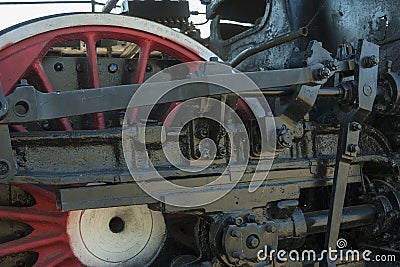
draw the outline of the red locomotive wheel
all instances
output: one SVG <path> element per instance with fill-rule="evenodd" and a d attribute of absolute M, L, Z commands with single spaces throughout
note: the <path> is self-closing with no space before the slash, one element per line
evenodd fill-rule
<path fill-rule="evenodd" d="M 165 239 L 165 224 L 161 213 L 152 211 L 145 206 L 120 207 L 103 209 L 62 212 L 56 209 L 55 195 L 35 185 L 17 185 L 34 198 L 35 205 L 21 207 L 10 205 L 0 207 L 0 222 L 21 223 L 33 228 L 29 234 L 11 238 L 0 239 L 0 257 L 5 258 L 33 252 L 37 255 L 35 266 L 142 266 L 150 264 L 159 252 Z M 162 52 L 182 62 L 205 60 L 215 56 L 212 52 L 190 38 L 162 25 L 141 19 L 116 14 L 69 14 L 47 17 L 12 27 L 0 33 L 0 69 L 2 89 L 5 95 L 11 94 L 21 79 L 34 79 L 37 89 L 48 93 L 56 91 L 42 62 L 51 48 L 58 44 L 78 40 L 85 43 L 89 89 L 102 86 L 99 71 L 98 53 L 96 45 L 100 40 L 118 40 L 136 44 L 140 50 L 134 75 L 134 83 L 143 83 L 149 58 L 153 50 Z M 74 127 L 68 118 L 57 120 L 56 130 L 71 131 Z M 105 129 L 104 114 L 94 114 L 93 121 L 94 129 Z M 24 132 L 28 129 L 23 126 L 13 126 L 13 130 Z M 22 262 L 22 266 L 30 264 Z"/>

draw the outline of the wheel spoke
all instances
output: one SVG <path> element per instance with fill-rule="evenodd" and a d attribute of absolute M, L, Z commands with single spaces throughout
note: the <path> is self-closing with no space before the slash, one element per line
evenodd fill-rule
<path fill-rule="evenodd" d="M 2 206 L 0 209 L 0 218 L 4 220 L 10 220 L 23 222 L 28 223 L 32 223 L 39 224 L 37 223 L 48 224 L 57 224 L 65 220 L 65 216 L 60 213 L 50 213 L 52 212 L 44 213 L 41 211 L 36 210 L 31 207 L 20 207 Z"/>
<path fill-rule="evenodd" d="M 72 266 L 70 267 L 77 266 L 83 266 L 77 262 L 74 263 L 74 265 L 62 265 L 63 263 L 70 262 L 70 260 L 74 258 L 74 256 L 72 253 L 68 252 L 62 250 L 62 247 L 58 248 L 56 253 L 53 252 L 55 248 L 51 248 L 53 253 L 51 253 L 51 256 L 47 255 L 46 254 L 50 254 L 46 251 L 47 252 L 44 256 L 43 254 L 41 258 L 40 254 L 38 260 L 35 264 L 38 266 L 54 267 L 61 266 Z"/>
<path fill-rule="evenodd" d="M 181 107 L 182 103 L 180 102 L 174 102 L 176 103 L 172 103 L 169 107 L 163 118 L 163 125 L 166 127 L 171 127 L 172 124 L 174 119 L 178 113 Z"/>
<path fill-rule="evenodd" d="M 41 84 L 43 91 L 47 93 L 51 93 L 55 91 L 54 90 L 43 67 L 43 65 L 41 61 L 37 60 L 32 66 L 35 73 Z M 58 120 L 59 124 L 61 130 L 68 131 L 72 131 L 72 127 L 68 119 L 66 118 L 62 118 Z"/>
<path fill-rule="evenodd" d="M 20 125 L 12 125 L 10 126 L 13 131 L 20 132 L 28 132 L 26 128 L 24 126 Z"/>
<path fill-rule="evenodd" d="M 40 61 L 36 61 L 32 66 L 35 73 L 41 84 L 42 88 L 41 88 L 43 92 L 50 93 L 54 92 L 54 91 L 46 73 L 45 72 L 43 65 Z"/>
<path fill-rule="evenodd" d="M 100 88 L 101 86 L 100 82 L 98 66 L 97 59 L 96 45 L 97 39 L 95 35 L 93 34 L 87 34 L 87 36 L 85 40 L 87 51 L 88 63 L 89 79 L 89 83 L 92 88 Z M 94 120 L 95 128 L 98 129 L 105 129 L 105 125 L 104 114 L 102 113 L 95 113 L 94 116 Z"/>
<path fill-rule="evenodd" d="M 0 244 L 0 257 L 23 252 L 28 251 L 35 251 L 41 247 L 50 246 L 55 243 L 63 241 L 62 235 L 58 234 L 51 234 L 53 233 L 43 235 L 35 234 L 35 230 L 34 232 L 27 236 L 16 240 Z"/>
<path fill-rule="evenodd" d="M 144 81 L 146 69 L 149 57 L 152 50 L 153 42 L 149 40 L 146 40 L 140 45 L 140 49 L 138 62 L 136 70 L 135 81 L 135 83 L 143 83 Z"/>
<path fill-rule="evenodd" d="M 145 74 L 149 58 L 152 50 L 153 42 L 149 40 L 144 40 L 140 47 L 139 57 L 136 70 L 135 77 L 135 82 L 136 84 L 143 83 L 145 78 Z M 127 124 L 131 124 L 135 122 L 137 118 L 138 112 L 138 108 L 129 108 L 127 111 L 129 120 Z"/>
<path fill-rule="evenodd" d="M 30 184 L 22 184 L 17 186 L 34 197 L 36 202 L 35 209 L 37 210 L 52 211 L 56 211 L 56 198 L 55 194 L 49 191 L 34 185 Z"/>
<path fill-rule="evenodd" d="M 93 34 L 88 34 L 86 39 L 85 40 L 87 52 L 88 61 L 89 79 L 90 86 L 93 88 L 99 88 L 101 87 L 100 82 L 98 66 L 97 59 L 96 44 L 97 40 Z"/>

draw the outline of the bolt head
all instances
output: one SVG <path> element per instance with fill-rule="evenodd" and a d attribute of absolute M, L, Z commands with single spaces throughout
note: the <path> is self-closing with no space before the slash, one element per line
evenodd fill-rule
<path fill-rule="evenodd" d="M 17 161 L 18 166 L 23 167 L 27 166 L 26 165 L 24 158 L 19 157 L 18 156 Z"/>
<path fill-rule="evenodd" d="M 109 72 L 112 73 L 116 73 L 118 70 L 118 65 L 114 63 L 110 63 L 112 64 L 109 64 L 108 69 Z"/>
<path fill-rule="evenodd" d="M 0 175 L 3 176 L 7 174 L 10 170 L 10 168 L 9 164 L 5 161 L 1 160 L 0 163 Z"/>
<path fill-rule="evenodd" d="M 240 232 L 237 230 L 232 230 L 230 234 L 232 237 L 240 237 Z"/>
<path fill-rule="evenodd" d="M 51 126 L 50 122 L 46 121 L 42 123 L 42 128 L 45 130 L 50 130 L 52 126 Z"/>
<path fill-rule="evenodd" d="M 391 72 L 393 63 L 393 61 L 389 60 L 387 61 L 386 62 L 387 71 L 388 73 Z"/>
<path fill-rule="evenodd" d="M 334 71 L 338 69 L 338 67 L 335 62 L 336 61 L 327 61 L 329 62 L 325 62 L 327 63 L 325 64 L 328 69 L 332 71 Z"/>
<path fill-rule="evenodd" d="M 58 72 L 61 71 L 65 70 L 64 69 L 64 65 L 60 62 L 56 62 L 53 67 L 54 67 L 54 70 Z"/>
<path fill-rule="evenodd" d="M 353 153 L 357 152 L 358 148 L 358 145 L 354 144 L 349 144 L 347 148 L 348 152 Z"/>
<path fill-rule="evenodd" d="M 153 69 L 154 68 L 150 65 L 147 65 L 146 68 L 146 72 L 151 72 Z"/>
<path fill-rule="evenodd" d="M 317 80 L 322 80 L 326 79 L 330 77 L 331 72 L 328 67 L 325 67 L 318 69 L 314 72 L 314 74 L 315 77 L 313 77 Z"/>
<path fill-rule="evenodd" d="M 379 112 L 385 112 L 386 110 L 386 106 L 381 104 L 377 104 L 375 107 L 375 110 Z"/>
<path fill-rule="evenodd" d="M 330 71 L 327 67 L 325 67 L 321 69 L 321 75 L 323 78 L 327 78 L 329 77 L 331 72 Z"/>
<path fill-rule="evenodd" d="M 287 132 L 279 134 L 278 139 L 279 144 L 283 147 L 286 148 L 288 148 L 292 146 L 293 142 L 294 135 L 293 132 L 289 131 L 287 131 Z"/>
<path fill-rule="evenodd" d="M 363 86 L 363 92 L 365 96 L 371 96 L 372 92 L 373 91 L 371 86 L 367 84 Z"/>
<path fill-rule="evenodd" d="M 275 225 L 271 224 L 267 224 L 265 228 L 265 230 L 269 233 L 275 233 L 277 229 Z"/>
<path fill-rule="evenodd" d="M 362 128 L 361 124 L 356 122 L 352 122 L 351 125 L 351 130 L 354 131 L 361 131 L 362 129 Z"/>
<path fill-rule="evenodd" d="M 76 66 L 76 71 L 78 72 L 82 72 L 83 70 L 82 64 L 78 63 Z"/>
<path fill-rule="evenodd" d="M 368 56 L 363 59 L 363 62 L 362 62 L 365 68 L 370 68 L 378 65 L 379 63 L 379 59 L 374 55 L 370 56 Z"/>
<path fill-rule="evenodd" d="M 255 214 L 250 214 L 246 216 L 247 221 L 251 223 L 263 224 L 262 223 L 264 222 L 263 218 Z"/>
<path fill-rule="evenodd" d="M 235 225 L 239 226 L 242 225 L 244 221 L 242 217 L 238 216 L 233 218 L 232 217 L 232 221 Z"/>
<path fill-rule="evenodd" d="M 218 148 L 218 152 L 220 156 L 225 156 L 226 154 L 226 149 L 224 145 L 220 145 Z"/>
<path fill-rule="evenodd" d="M 208 133 L 207 129 L 202 127 L 199 129 L 199 135 L 202 139 L 203 138 L 207 137 Z"/>
<path fill-rule="evenodd" d="M 258 236 L 256 235 L 251 235 L 247 238 L 246 243 L 247 247 L 251 249 L 257 248 L 259 246 L 260 242 L 260 240 Z"/>

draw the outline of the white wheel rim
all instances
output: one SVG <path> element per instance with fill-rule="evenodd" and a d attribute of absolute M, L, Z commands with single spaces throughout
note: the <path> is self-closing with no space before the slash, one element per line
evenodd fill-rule
<path fill-rule="evenodd" d="M 191 38 L 172 29 L 163 25 L 154 22 L 139 18 L 112 14 L 89 13 L 87 14 L 69 14 L 57 17 L 53 17 L 26 24 L 11 30 L 1 35 L 0 42 L 0 50 L 4 47 L 18 42 L 38 34 L 60 29 L 85 25 L 98 26 L 113 26 L 134 29 L 153 34 L 172 41 L 194 51 L 203 59 L 208 60 L 212 57 L 217 57 L 215 54 L 202 45 Z"/>

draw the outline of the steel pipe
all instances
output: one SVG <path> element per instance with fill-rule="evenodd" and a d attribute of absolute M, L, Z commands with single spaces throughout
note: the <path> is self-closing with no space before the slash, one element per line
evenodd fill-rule
<path fill-rule="evenodd" d="M 345 229 L 352 228 L 369 225 L 374 223 L 376 215 L 376 209 L 373 205 L 369 204 L 364 204 L 366 205 L 361 205 L 349 207 L 345 207 L 343 210 L 341 225 L 341 229 Z M 323 211 L 318 211 L 306 213 L 304 215 L 306 220 L 307 228 L 307 235 L 311 234 L 322 233 L 326 231 L 328 219 L 328 209 Z"/>
<path fill-rule="evenodd" d="M 307 27 L 303 27 L 296 31 L 285 34 L 281 36 L 275 38 L 267 42 L 254 47 L 249 48 L 245 50 L 240 53 L 234 58 L 231 60 L 230 64 L 232 67 L 236 67 L 238 65 L 243 61 L 249 57 L 260 52 L 274 47 L 291 41 L 296 39 L 300 37 L 303 37 L 308 35 L 308 31 Z"/>

